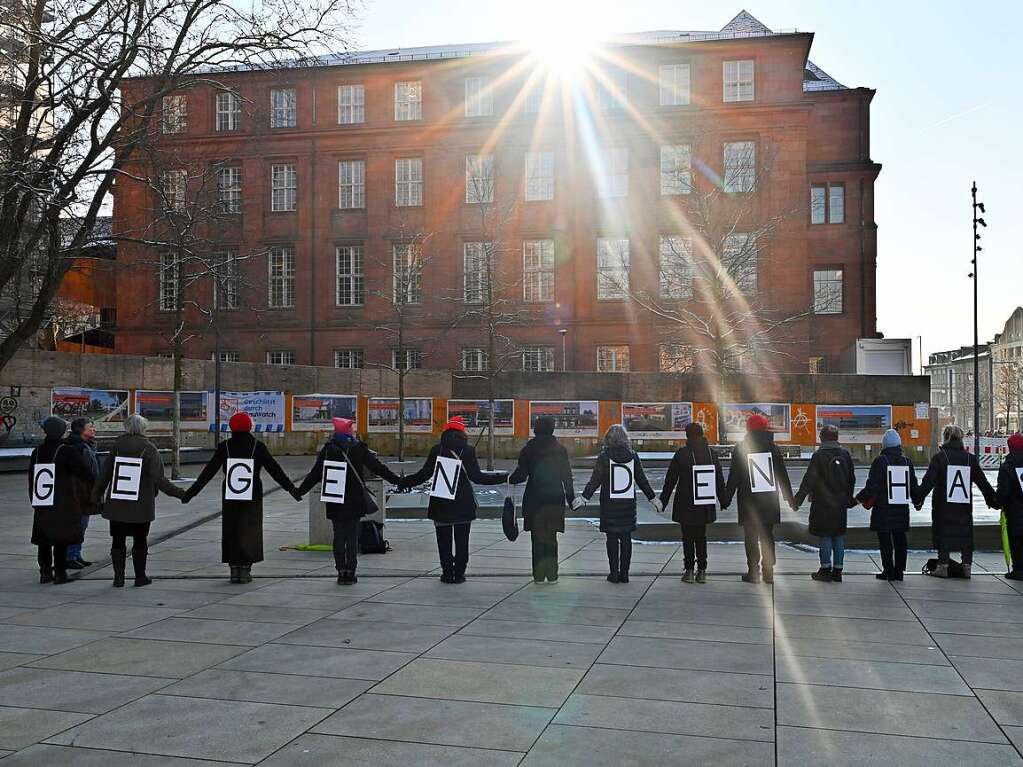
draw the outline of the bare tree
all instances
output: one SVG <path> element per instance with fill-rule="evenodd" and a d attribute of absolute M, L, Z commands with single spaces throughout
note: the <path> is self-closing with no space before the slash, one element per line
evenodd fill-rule
<path fill-rule="evenodd" d="M 1005 427 L 1007 432 L 1011 430 L 1012 416 L 1012 409 L 1016 408 L 1016 430 L 1023 428 L 1023 376 L 1023 365 L 1017 360 L 994 361 L 997 370 L 995 388 L 995 402 L 996 410 L 1005 414 Z"/>
<path fill-rule="evenodd" d="M 72 260 L 87 253 L 97 219 L 119 174 L 136 158 L 140 146 L 162 117 L 165 97 L 199 85 L 218 84 L 216 71 L 234 68 L 270 68 L 314 63 L 320 54 L 342 51 L 352 23 L 353 0 L 266 0 L 245 7 L 227 0 L 165 0 L 155 5 L 141 0 L 10 0 L 0 4 L 0 26 L 5 41 L 0 47 L 0 296 L 8 305 L 0 347 L 0 369 L 38 332 Z"/>

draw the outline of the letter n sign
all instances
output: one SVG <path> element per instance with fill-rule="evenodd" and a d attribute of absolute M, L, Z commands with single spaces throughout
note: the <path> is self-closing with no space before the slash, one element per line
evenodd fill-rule
<path fill-rule="evenodd" d="M 456 495 L 461 469 L 461 461 L 455 458 L 439 456 L 436 460 L 429 496 L 453 501 Z"/>
<path fill-rule="evenodd" d="M 31 507 L 51 507 L 55 505 L 55 463 L 37 463 L 34 467 L 32 480 Z"/>
<path fill-rule="evenodd" d="M 114 460 L 114 464 L 111 482 L 110 499 L 120 501 L 139 502 L 143 459 L 131 457 L 117 456 Z"/>
<path fill-rule="evenodd" d="M 693 505 L 713 505 L 717 504 L 716 485 L 716 473 L 714 465 L 693 465 L 692 472 Z"/>
<path fill-rule="evenodd" d="M 948 503 L 967 504 L 972 503 L 971 488 L 971 466 L 948 465 L 946 476 L 946 499 Z"/>
<path fill-rule="evenodd" d="M 910 482 L 909 475 L 910 468 L 907 466 L 887 466 L 887 473 L 888 497 L 887 501 L 889 505 L 908 505 L 910 502 L 910 497 L 909 486 Z"/>
<path fill-rule="evenodd" d="M 752 453 L 747 456 L 751 493 L 766 493 L 778 491 L 773 463 L 773 454 L 769 453 Z"/>
<path fill-rule="evenodd" d="M 635 461 L 630 461 L 626 463 L 618 463 L 614 461 L 609 461 L 609 472 L 610 476 L 609 489 L 609 499 L 635 499 Z"/>
<path fill-rule="evenodd" d="M 320 500 L 325 503 L 344 504 L 348 467 L 348 463 L 344 461 L 332 461 L 324 460 L 323 465 L 323 472 L 321 484 L 321 495 Z"/>
<path fill-rule="evenodd" d="M 231 501 L 252 501 L 254 494 L 254 459 L 227 458 L 226 479 L 224 487 L 224 500 Z"/>

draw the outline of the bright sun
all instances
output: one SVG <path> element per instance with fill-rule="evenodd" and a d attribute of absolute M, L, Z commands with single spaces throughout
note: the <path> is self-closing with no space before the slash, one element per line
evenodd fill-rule
<path fill-rule="evenodd" d="M 565 27 L 555 24 L 546 26 L 546 31 L 526 39 L 526 44 L 538 66 L 542 67 L 555 77 L 562 80 L 576 80 L 587 67 L 593 55 L 597 40 L 596 36 L 575 30 L 570 34 L 564 34 Z"/>

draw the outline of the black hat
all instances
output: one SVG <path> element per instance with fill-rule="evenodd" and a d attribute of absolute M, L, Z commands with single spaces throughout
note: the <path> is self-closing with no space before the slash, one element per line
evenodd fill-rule
<path fill-rule="evenodd" d="M 506 536 L 509 541 L 515 541 L 519 534 L 518 524 L 515 513 L 515 505 L 512 496 L 505 497 L 502 519 L 503 530 Z"/>
<path fill-rule="evenodd" d="M 43 430 L 47 437 L 54 439 L 58 439 L 62 438 L 67 430 L 67 423 L 62 419 L 56 416 L 51 415 L 44 419 L 41 424 Z"/>

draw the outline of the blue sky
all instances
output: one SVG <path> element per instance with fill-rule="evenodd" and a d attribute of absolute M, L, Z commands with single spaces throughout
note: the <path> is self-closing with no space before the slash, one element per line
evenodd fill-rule
<path fill-rule="evenodd" d="M 988 211 L 980 267 L 981 340 L 999 331 L 1013 309 L 1023 303 L 1023 210 L 1018 208 L 1021 194 L 1023 107 L 1019 30 L 1023 28 L 1023 2 L 879 1 L 841 3 L 801 0 L 760 0 L 732 5 L 681 0 L 513 0 L 366 0 L 357 40 L 361 49 L 529 38 L 546 25 L 570 34 L 576 28 L 591 34 L 659 29 L 719 29 L 743 7 L 773 29 L 797 29 L 816 33 L 810 58 L 842 83 L 877 89 L 872 108 L 872 157 L 884 166 L 876 188 L 876 218 L 878 225 L 878 328 L 888 337 L 923 338 L 924 353 L 972 343 L 971 232 L 969 186 L 975 178 Z"/>

